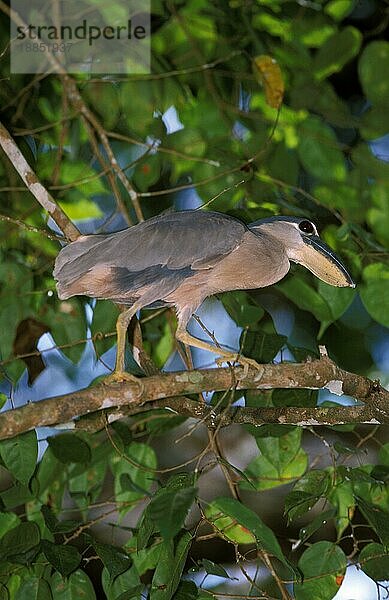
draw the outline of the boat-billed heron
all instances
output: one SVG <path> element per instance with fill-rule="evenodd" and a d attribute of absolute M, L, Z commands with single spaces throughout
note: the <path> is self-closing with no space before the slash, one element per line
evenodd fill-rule
<path fill-rule="evenodd" d="M 224 360 L 251 365 L 254 361 L 200 340 L 189 334 L 186 328 L 191 316 L 208 296 L 230 290 L 262 288 L 276 283 L 288 273 L 291 261 L 301 264 L 325 282 L 334 286 L 354 287 L 353 279 L 335 253 L 319 238 L 315 225 L 307 219 L 281 216 L 266 218 L 247 225 L 237 219 L 218 212 L 186 210 L 157 216 L 124 230 L 110 234 L 83 235 L 62 249 L 56 260 L 54 272 L 59 298 L 64 299 L 77 295 L 84 295 L 100 299 L 107 299 L 129 306 L 118 318 L 117 331 L 116 380 L 132 378 L 125 373 L 125 344 L 127 327 L 138 310 L 145 307 L 172 306 L 177 311 L 178 323 L 176 337 L 183 343 L 216 353 Z"/>

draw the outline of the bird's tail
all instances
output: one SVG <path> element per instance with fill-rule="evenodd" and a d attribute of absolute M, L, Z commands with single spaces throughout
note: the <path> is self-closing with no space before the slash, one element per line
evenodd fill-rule
<path fill-rule="evenodd" d="M 53 274 L 57 282 L 57 291 L 60 299 L 66 299 L 72 296 L 77 295 L 84 294 L 88 295 L 88 274 L 98 266 L 98 260 L 96 255 L 99 249 L 107 237 L 106 235 L 92 235 L 88 236 L 81 236 L 75 241 L 70 243 L 61 249 L 56 259 Z M 97 272 L 93 276 L 97 278 Z"/>

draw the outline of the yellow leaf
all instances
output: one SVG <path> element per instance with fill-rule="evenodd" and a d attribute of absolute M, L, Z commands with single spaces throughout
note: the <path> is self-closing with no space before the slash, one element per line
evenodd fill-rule
<path fill-rule="evenodd" d="M 277 109 L 281 106 L 285 89 L 281 70 L 276 60 L 270 56 L 266 55 L 261 55 L 254 58 L 253 65 L 254 73 L 259 81 L 263 86 L 265 90 L 266 103 L 273 108 Z"/>

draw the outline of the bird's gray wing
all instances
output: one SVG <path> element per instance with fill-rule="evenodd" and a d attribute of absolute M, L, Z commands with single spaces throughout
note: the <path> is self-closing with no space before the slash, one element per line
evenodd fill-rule
<path fill-rule="evenodd" d="M 179 269 L 190 266 L 196 269 L 207 268 L 213 265 L 218 259 L 227 254 L 237 247 L 246 229 L 245 225 L 237 220 L 219 213 L 200 211 L 184 211 L 176 213 L 171 213 L 151 219 L 117 234 L 114 245 L 109 244 L 112 249 L 116 248 L 117 254 L 116 264 L 136 271 L 159 264 L 174 269 Z"/>
<path fill-rule="evenodd" d="M 108 297 L 109 281 L 120 279 L 130 292 L 134 285 L 134 291 L 159 280 L 164 280 L 165 288 L 175 289 L 181 280 L 197 270 L 210 268 L 239 246 L 247 227 L 239 221 L 221 213 L 198 211 L 184 211 L 155 217 L 128 229 L 112 234 L 83 236 L 62 249 L 57 258 L 53 275 L 58 281 L 58 290 L 62 298 L 84 293 L 91 296 Z M 105 279 L 104 294 L 93 292 L 93 277 L 97 285 Z M 82 280 L 88 284 L 83 291 L 77 283 Z"/>

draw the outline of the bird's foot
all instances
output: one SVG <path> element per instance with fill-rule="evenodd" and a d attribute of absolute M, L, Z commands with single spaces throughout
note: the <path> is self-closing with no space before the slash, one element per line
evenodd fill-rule
<path fill-rule="evenodd" d="M 215 362 L 220 366 L 224 363 L 228 362 L 233 364 L 235 363 L 240 364 L 243 368 L 243 378 L 246 378 L 250 369 L 254 369 L 258 371 L 263 371 L 263 366 L 258 363 L 253 359 L 248 358 L 238 354 L 230 359 L 225 357 L 221 357 L 217 358 Z"/>
<path fill-rule="evenodd" d="M 132 383 L 137 385 L 139 391 L 137 395 L 139 397 L 141 397 L 143 393 L 144 387 L 143 383 L 141 379 L 129 373 L 122 371 L 115 370 L 111 374 L 104 378 L 103 382 L 105 385 L 109 385 L 114 384 L 126 382 Z"/>

